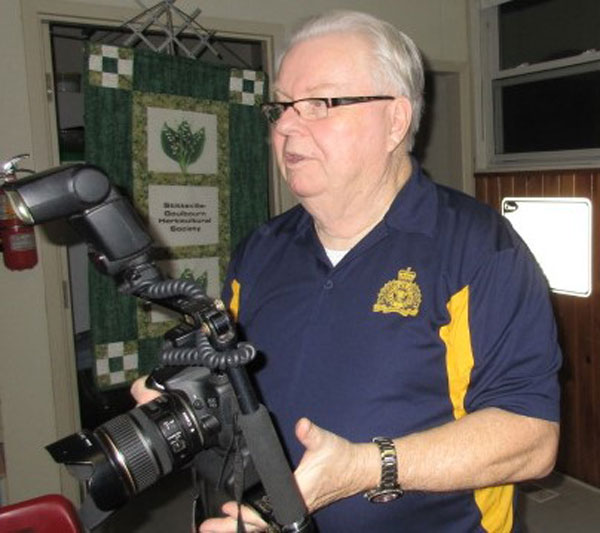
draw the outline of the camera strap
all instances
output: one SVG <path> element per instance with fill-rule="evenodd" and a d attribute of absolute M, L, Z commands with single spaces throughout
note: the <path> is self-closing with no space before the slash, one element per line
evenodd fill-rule
<path fill-rule="evenodd" d="M 232 437 L 224 457 L 217 487 L 222 487 L 223 480 L 228 470 L 228 465 L 232 464 L 233 470 L 233 496 L 236 502 L 238 509 L 237 529 L 235 533 L 247 533 L 242 517 L 242 510 L 245 482 L 245 471 L 243 453 L 244 446 L 243 433 L 241 428 L 238 423 L 238 414 L 236 413 L 233 418 L 232 429 Z M 267 495 L 263 493 L 262 497 L 251 497 L 247 503 L 268 523 L 266 533 L 281 533 L 281 529 L 275 521 L 272 508 Z"/>
<path fill-rule="evenodd" d="M 242 431 L 238 423 L 237 412 L 233 418 L 233 428 L 232 437 L 224 457 L 217 487 L 222 487 L 229 462 L 233 460 L 233 495 L 238 507 L 237 533 L 247 533 L 242 518 L 241 511 L 244 488 L 244 464 L 242 452 L 243 443 L 242 440 Z"/>
<path fill-rule="evenodd" d="M 244 487 L 244 466 L 242 452 L 242 432 L 237 423 L 237 414 L 234 421 L 233 451 L 234 471 L 234 495 L 238 508 L 237 533 L 246 533 L 241 512 Z"/>

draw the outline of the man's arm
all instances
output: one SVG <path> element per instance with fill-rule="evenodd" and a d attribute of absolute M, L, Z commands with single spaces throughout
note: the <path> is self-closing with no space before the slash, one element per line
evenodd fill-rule
<path fill-rule="evenodd" d="M 548 474 L 554 466 L 558 444 L 559 427 L 557 423 L 515 414 L 496 408 L 487 408 L 440 427 L 405 437 L 396 441 L 397 452 L 399 457 L 399 474 L 407 490 L 443 491 L 478 488 L 515 482 L 542 477 Z"/>
<path fill-rule="evenodd" d="M 395 439 L 398 461 L 398 478 L 403 490 L 434 491 L 448 491 L 480 488 L 542 477 L 550 472 L 555 463 L 559 430 L 557 423 L 515 414 L 495 408 L 487 408 L 436 428 Z M 295 474 L 309 509 L 313 511 L 342 498 L 371 489 L 380 483 L 381 465 L 379 450 L 374 444 L 353 444 L 302 419 L 298 424 L 297 435 L 307 449 Z"/>

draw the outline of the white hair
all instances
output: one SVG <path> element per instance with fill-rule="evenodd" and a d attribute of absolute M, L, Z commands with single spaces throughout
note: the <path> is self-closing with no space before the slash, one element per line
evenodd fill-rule
<path fill-rule="evenodd" d="M 365 36 L 371 45 L 371 52 L 375 61 L 372 76 L 380 90 L 390 90 L 408 99 L 412 108 L 412 118 L 407 141 L 408 150 L 412 149 L 423 109 L 424 72 L 420 53 L 413 41 L 406 35 L 391 24 L 365 13 L 345 10 L 333 10 L 309 19 L 293 34 L 287 46 L 280 57 L 279 66 L 282 59 L 290 48 L 302 41 L 335 33 L 353 33 Z"/>

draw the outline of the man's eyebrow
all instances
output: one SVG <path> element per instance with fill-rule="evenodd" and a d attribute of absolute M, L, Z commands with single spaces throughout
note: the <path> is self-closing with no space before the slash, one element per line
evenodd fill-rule
<path fill-rule="evenodd" d="M 338 84 L 332 83 L 324 83 L 309 87 L 307 91 L 306 90 L 307 96 L 304 98 L 309 98 L 312 96 L 317 97 L 321 97 L 324 92 L 329 90 L 336 89 L 340 87 Z M 273 90 L 273 94 L 274 98 L 280 97 L 285 99 L 292 100 L 291 96 L 290 96 L 284 91 L 276 86 L 275 86 Z"/>
<path fill-rule="evenodd" d="M 285 92 L 280 89 L 276 87 L 275 87 L 273 91 L 273 96 L 276 101 L 279 97 L 291 100 L 291 96 L 290 98 Z"/>

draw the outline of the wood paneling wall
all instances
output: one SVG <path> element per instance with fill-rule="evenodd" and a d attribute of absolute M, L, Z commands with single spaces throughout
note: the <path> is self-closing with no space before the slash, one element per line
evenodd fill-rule
<path fill-rule="evenodd" d="M 561 374 L 562 395 L 561 414 L 561 435 L 557 470 L 600 488 L 600 267 L 600 169 L 581 169 L 554 171 L 532 171 L 509 173 L 486 173 L 476 174 L 476 198 L 499 210 L 501 199 L 508 196 L 545 197 L 586 197 L 592 201 L 593 219 L 593 253 L 592 292 L 590 297 L 586 298 L 552 294 L 564 362 Z"/>

